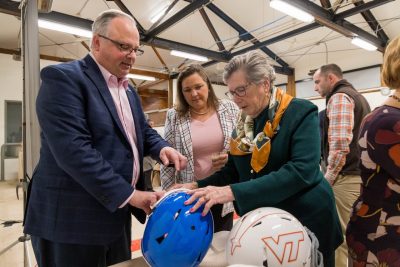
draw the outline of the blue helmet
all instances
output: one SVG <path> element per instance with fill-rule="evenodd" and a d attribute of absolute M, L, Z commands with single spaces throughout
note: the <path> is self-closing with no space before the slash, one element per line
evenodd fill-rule
<path fill-rule="evenodd" d="M 201 216 L 202 207 L 192 214 L 189 210 L 195 204 L 185 205 L 184 202 L 191 197 L 181 190 L 169 193 L 162 199 L 156 205 L 148 219 L 141 245 L 142 253 L 148 264 L 154 267 L 165 267 L 169 266 L 180 267 L 190 267 L 198 266 L 204 257 L 211 243 L 213 235 L 213 219 L 210 212 L 205 216 Z"/>

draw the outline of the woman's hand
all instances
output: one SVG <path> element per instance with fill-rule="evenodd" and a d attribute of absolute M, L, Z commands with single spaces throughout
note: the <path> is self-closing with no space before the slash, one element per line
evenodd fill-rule
<path fill-rule="evenodd" d="M 212 166 L 213 173 L 214 172 L 218 171 L 223 167 L 224 167 L 228 160 L 228 154 L 225 152 L 219 152 L 221 153 L 216 153 L 211 156 Z"/>
<path fill-rule="evenodd" d="M 206 186 L 208 187 L 192 190 L 187 193 L 192 196 L 185 202 L 186 206 L 194 202 L 198 199 L 197 203 L 191 208 L 190 212 L 194 212 L 200 207 L 204 204 L 204 208 L 202 214 L 204 217 L 208 213 L 211 207 L 216 204 L 222 204 L 236 200 L 235 199 L 233 193 L 230 186 L 219 187 L 211 186 Z"/>

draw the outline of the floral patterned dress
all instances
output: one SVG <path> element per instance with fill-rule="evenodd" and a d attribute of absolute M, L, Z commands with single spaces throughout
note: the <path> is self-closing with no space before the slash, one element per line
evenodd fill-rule
<path fill-rule="evenodd" d="M 400 267 L 400 109 L 389 106 L 382 106 L 374 111 L 365 118 L 360 132 L 359 141 L 361 152 L 361 168 L 362 186 L 360 196 L 354 204 L 351 218 L 346 231 L 346 237 L 349 249 L 349 256 L 353 261 L 353 266 L 359 266 Z"/>

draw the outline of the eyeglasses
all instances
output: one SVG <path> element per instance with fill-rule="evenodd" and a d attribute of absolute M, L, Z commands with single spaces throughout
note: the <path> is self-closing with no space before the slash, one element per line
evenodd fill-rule
<path fill-rule="evenodd" d="M 246 95 L 246 91 L 249 85 L 250 87 L 251 83 L 247 83 L 246 85 L 237 87 L 237 88 L 232 91 L 229 91 L 224 94 L 231 99 L 233 99 L 235 95 L 239 97 L 242 97 Z"/>
<path fill-rule="evenodd" d="M 98 36 L 107 40 L 111 41 L 119 50 L 127 55 L 130 55 L 133 51 L 136 55 L 137 56 L 141 56 L 144 52 L 143 50 L 139 48 L 135 48 L 130 45 L 122 43 L 121 43 L 103 35 L 99 34 Z"/>

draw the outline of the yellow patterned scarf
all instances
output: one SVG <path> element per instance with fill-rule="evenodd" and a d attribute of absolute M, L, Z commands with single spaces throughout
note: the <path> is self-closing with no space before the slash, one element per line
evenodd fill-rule
<path fill-rule="evenodd" d="M 269 109 L 272 114 L 272 123 L 269 119 L 264 126 L 263 132 L 260 132 L 254 139 L 254 120 L 249 116 L 240 116 L 236 128 L 233 132 L 230 142 L 230 154 L 238 156 L 252 154 L 251 163 L 252 167 L 257 173 L 265 167 L 268 162 L 271 146 L 271 140 L 278 131 L 280 121 L 285 111 L 293 98 L 293 97 L 287 94 L 281 89 L 274 87 L 272 91 L 269 105 Z"/>

